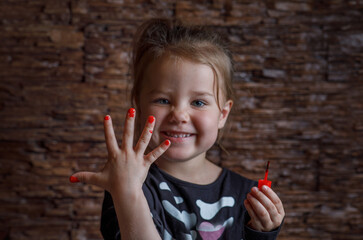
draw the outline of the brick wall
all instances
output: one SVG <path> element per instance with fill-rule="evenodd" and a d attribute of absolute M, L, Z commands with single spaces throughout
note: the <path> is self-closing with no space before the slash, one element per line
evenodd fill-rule
<path fill-rule="evenodd" d="M 236 69 L 234 85 L 238 98 L 231 120 L 231 130 L 223 142 L 230 155 L 213 148 L 209 155 L 213 161 L 256 180 L 262 177 L 266 161 L 271 160 L 270 176 L 274 188 L 282 199 L 287 213 L 280 239 L 310 240 L 315 239 L 361 239 L 363 232 L 363 97 L 362 73 L 363 65 L 363 1 L 251 1 L 218 0 L 214 1 L 199 1 L 57 0 L 2 0 L 0 4 L 0 173 L 0 239 L 70 239 L 74 240 L 101 239 L 99 224 L 103 190 L 92 186 L 68 184 L 68 176 L 76 170 L 99 170 L 106 158 L 102 121 L 104 114 L 112 114 L 116 130 L 120 135 L 124 114 L 128 106 L 130 46 L 135 29 L 143 20 L 157 16 L 180 18 L 190 22 L 211 25 L 232 41 Z"/>

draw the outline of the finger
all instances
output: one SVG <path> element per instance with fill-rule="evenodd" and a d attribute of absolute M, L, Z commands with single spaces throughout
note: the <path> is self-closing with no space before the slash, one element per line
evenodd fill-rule
<path fill-rule="evenodd" d="M 275 192 L 270 188 L 266 186 L 263 186 L 262 188 L 262 192 L 270 199 L 275 206 L 277 210 L 280 215 L 284 216 L 285 214 L 282 202 L 281 200 Z"/>
<path fill-rule="evenodd" d="M 130 108 L 128 111 L 125 121 L 123 136 L 122 147 L 122 149 L 132 149 L 133 147 L 134 128 L 135 122 L 135 110 L 134 108 Z"/>
<path fill-rule="evenodd" d="M 104 128 L 106 144 L 109 155 L 115 155 L 115 154 L 119 149 L 118 144 L 116 139 L 111 117 L 108 114 L 104 119 Z"/>
<path fill-rule="evenodd" d="M 247 199 L 245 199 L 244 204 L 247 211 L 251 218 L 251 219 L 248 225 L 255 229 L 256 230 L 262 230 L 262 226 L 260 222 L 259 223 L 258 218 L 251 205 Z"/>
<path fill-rule="evenodd" d="M 89 172 L 85 172 L 85 171 L 83 172 L 78 172 L 71 175 L 69 180 L 73 183 L 78 182 L 80 182 L 95 185 L 103 188 L 103 186 L 99 173 Z"/>
<path fill-rule="evenodd" d="M 151 137 L 155 122 L 155 117 L 151 116 L 150 115 L 147 122 L 145 125 L 144 129 L 136 146 L 135 148 L 135 152 L 144 154 L 145 151 L 149 143 Z"/>
<path fill-rule="evenodd" d="M 255 198 L 253 194 L 248 194 L 247 197 L 248 200 L 255 213 L 256 217 L 261 224 L 264 228 L 265 229 L 269 228 L 269 227 L 272 223 L 268 212 L 262 204 L 257 198 Z"/>
<path fill-rule="evenodd" d="M 143 158 L 151 164 L 157 159 L 169 148 L 171 144 L 170 140 L 165 140 L 164 142 L 148 154 Z"/>
<path fill-rule="evenodd" d="M 270 218 L 271 221 L 274 222 L 274 223 L 279 221 L 280 219 L 280 215 L 275 205 L 271 200 L 270 198 L 265 195 L 265 192 L 260 191 L 257 187 L 253 187 L 251 191 L 252 195 L 255 196 L 258 201 L 262 204 L 269 214 Z M 263 186 L 263 188 L 266 191 L 267 186 Z"/>

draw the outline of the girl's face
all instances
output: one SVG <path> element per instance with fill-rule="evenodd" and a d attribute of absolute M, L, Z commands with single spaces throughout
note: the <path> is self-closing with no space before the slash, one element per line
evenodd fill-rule
<path fill-rule="evenodd" d="M 196 158 L 201 158 L 205 159 L 205 152 L 215 143 L 218 133 L 218 129 L 222 128 L 226 121 L 232 105 L 232 101 L 220 101 L 221 110 L 219 109 L 215 92 L 213 71 L 209 66 L 181 59 L 178 60 L 165 56 L 160 59 L 150 64 L 146 70 L 139 98 L 140 100 L 140 123 L 145 123 L 149 115 L 153 115 L 156 119 L 155 126 L 149 146 L 153 149 L 166 139 L 171 140 L 171 147 L 162 155 L 161 159 L 166 159 L 172 161 L 184 161 Z M 225 99 L 220 90 L 220 98 Z"/>

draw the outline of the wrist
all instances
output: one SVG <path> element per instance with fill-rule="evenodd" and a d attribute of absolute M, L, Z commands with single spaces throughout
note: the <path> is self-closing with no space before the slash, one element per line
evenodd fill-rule
<path fill-rule="evenodd" d="M 110 192 L 114 202 L 121 202 L 119 201 L 126 203 L 126 202 L 135 201 L 141 197 L 144 197 L 144 195 L 143 191 L 141 187 L 129 188 L 115 187 L 117 188 L 113 188 Z"/>

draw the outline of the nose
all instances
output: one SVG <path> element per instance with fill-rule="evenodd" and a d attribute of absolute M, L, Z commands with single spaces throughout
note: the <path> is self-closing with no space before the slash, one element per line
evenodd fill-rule
<path fill-rule="evenodd" d="M 187 123 L 189 121 L 190 117 L 188 112 L 187 109 L 180 107 L 172 107 L 169 118 L 169 121 L 172 123 L 176 123 L 178 124 L 183 123 Z"/>

